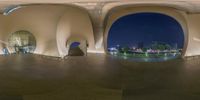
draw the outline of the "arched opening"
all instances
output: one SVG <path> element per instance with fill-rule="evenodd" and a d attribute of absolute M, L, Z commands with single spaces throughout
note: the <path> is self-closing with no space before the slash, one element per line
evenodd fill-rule
<path fill-rule="evenodd" d="M 79 46 L 80 46 L 80 42 L 73 42 L 70 46 L 68 55 L 71 56 L 84 56 L 84 53 Z"/>
<path fill-rule="evenodd" d="M 113 23 L 108 33 L 107 46 L 108 53 L 115 56 L 120 57 L 127 59 L 132 59 L 136 61 L 163 61 L 167 60 L 181 57 L 182 51 L 184 44 L 184 33 L 182 28 L 180 24 L 173 18 L 167 15 L 158 13 L 146 12 L 142 12 L 144 13 L 139 13 L 127 15 L 120 18 Z"/>
<path fill-rule="evenodd" d="M 62 16 L 60 16 L 60 17 L 57 24 L 57 29 L 56 36 L 57 46 L 60 57 L 62 57 L 62 58 L 68 55 L 68 52 L 71 40 L 74 38 L 77 38 L 72 42 L 80 42 L 80 46 L 82 46 L 82 43 L 79 41 L 80 39 L 85 41 L 89 44 L 88 47 L 84 47 L 85 49 L 86 50 L 82 50 L 86 53 L 83 54 L 87 55 L 86 49 L 87 50 L 89 51 L 87 52 L 94 51 L 95 49 L 95 41 L 94 37 L 92 24 L 90 16 L 88 13 L 88 12 L 81 8 L 81 9 L 77 7 L 69 7 L 69 8 L 66 6 L 67 7 L 65 11 L 63 13 L 62 11 Z M 67 45 L 67 47 L 65 46 Z M 66 43 L 67 41 L 67 44 Z"/>
<path fill-rule="evenodd" d="M 33 53 L 36 47 L 36 40 L 32 33 L 31 33 L 27 31 L 21 30 L 22 31 L 17 31 L 11 34 L 8 40 L 9 48 L 12 53 L 21 54 Z"/>
<path fill-rule="evenodd" d="M 66 49 L 67 47 L 68 52 L 68 56 L 87 56 L 87 50 L 88 44 L 86 40 L 85 39 L 75 38 L 70 38 L 67 42 Z"/>

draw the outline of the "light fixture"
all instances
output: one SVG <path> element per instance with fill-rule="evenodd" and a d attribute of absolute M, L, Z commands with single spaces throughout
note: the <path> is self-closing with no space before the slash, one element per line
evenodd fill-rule
<path fill-rule="evenodd" d="M 7 16 L 8 15 L 14 11 L 22 7 L 18 5 L 13 5 L 15 6 L 10 6 L 4 9 L 3 15 Z"/>

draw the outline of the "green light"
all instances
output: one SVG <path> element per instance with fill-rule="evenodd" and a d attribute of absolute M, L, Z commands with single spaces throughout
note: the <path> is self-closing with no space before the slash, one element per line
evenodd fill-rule
<path fill-rule="evenodd" d="M 145 56 L 148 57 L 148 52 L 145 52 Z"/>
<path fill-rule="evenodd" d="M 127 54 L 125 51 L 124 53 L 125 57 Z"/>

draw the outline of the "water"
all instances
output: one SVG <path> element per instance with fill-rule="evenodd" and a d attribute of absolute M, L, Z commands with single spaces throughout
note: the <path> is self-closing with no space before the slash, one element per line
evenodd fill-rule
<path fill-rule="evenodd" d="M 142 58 L 130 57 L 119 55 L 113 55 L 114 58 L 117 58 L 127 60 L 138 62 L 161 62 L 170 60 L 180 58 L 180 55 L 173 56 L 169 56 L 158 58 L 151 58 L 153 57 L 149 58 L 151 57 Z"/>

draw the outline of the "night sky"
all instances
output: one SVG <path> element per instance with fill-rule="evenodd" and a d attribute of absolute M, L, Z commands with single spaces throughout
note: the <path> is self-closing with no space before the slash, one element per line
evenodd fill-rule
<path fill-rule="evenodd" d="M 162 14 L 154 13 L 140 13 L 136 14 L 128 15 L 117 20 L 112 26 L 109 32 L 108 37 L 108 48 L 113 47 L 117 46 L 115 45 L 127 46 L 131 47 L 134 46 L 138 46 L 136 45 L 140 42 L 143 42 L 145 47 L 147 47 L 151 45 L 153 41 L 161 42 L 166 43 L 172 46 L 176 43 L 178 44 L 178 48 L 183 48 L 184 40 L 184 36 L 183 31 L 180 25 L 176 20 L 171 17 Z"/>
<path fill-rule="evenodd" d="M 80 44 L 80 42 L 73 42 L 70 46 L 70 48 L 74 48 L 79 46 Z"/>

